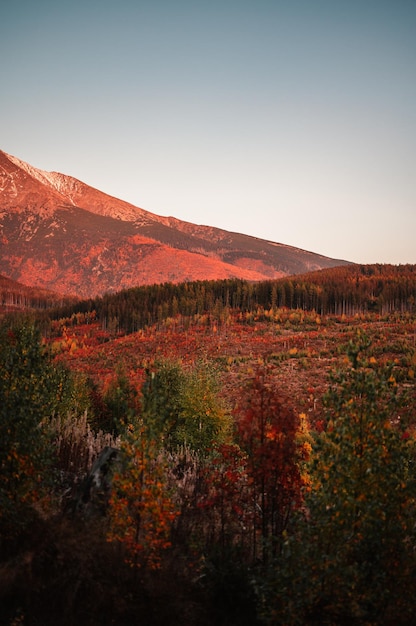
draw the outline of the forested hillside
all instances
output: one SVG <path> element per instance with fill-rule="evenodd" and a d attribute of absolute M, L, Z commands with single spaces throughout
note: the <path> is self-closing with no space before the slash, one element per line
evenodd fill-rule
<path fill-rule="evenodd" d="M 69 306 L 74 304 L 75 299 L 58 295 L 48 290 L 30 287 L 19 283 L 4 276 L 0 275 L 0 311 L 4 311 L 28 309 L 46 309 L 65 305 Z"/>
<path fill-rule="evenodd" d="M 397 311 L 403 312 L 416 310 L 416 265 L 399 266 L 387 265 L 349 265 L 278 280 L 254 282 L 232 280 L 187 282 L 179 284 L 165 283 L 125 290 L 99 298 L 83 301 L 72 306 L 58 309 L 53 316 L 59 318 L 70 317 L 74 314 L 95 311 L 104 326 L 112 324 L 127 332 L 134 332 L 149 325 L 180 315 L 187 317 L 208 314 L 219 317 L 227 310 L 239 311 L 244 314 L 284 307 L 316 312 L 320 315 L 354 315 L 368 312 L 387 313 Z"/>
<path fill-rule="evenodd" d="M 416 455 L 416 267 L 376 266 L 343 267 L 272 282 L 206 281 L 145 287 L 28 315 L 4 315 L 0 325 L 0 588 L 1 624 L 103 626 L 113 624 L 160 626 L 310 626 L 314 625 L 407 626 L 413 621 L 416 586 L 416 488 L 413 472 Z"/>

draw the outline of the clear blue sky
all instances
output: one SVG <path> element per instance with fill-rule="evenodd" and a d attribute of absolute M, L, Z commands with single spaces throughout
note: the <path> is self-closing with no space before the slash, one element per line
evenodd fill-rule
<path fill-rule="evenodd" d="M 0 148 L 40 168 L 72 175 L 99 189 L 155 213 L 236 231 L 357 262 L 416 263 L 416 0 L 71 0 L 18 0 L 3 4 L 0 21 Z"/>

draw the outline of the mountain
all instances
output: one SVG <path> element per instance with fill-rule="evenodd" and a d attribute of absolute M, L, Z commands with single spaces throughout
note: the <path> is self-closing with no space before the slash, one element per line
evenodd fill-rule
<path fill-rule="evenodd" d="M 59 173 L 42 171 L 0 150 L 0 273 L 23 284 L 52 290 L 58 293 L 88 297 L 144 284 L 237 278 L 255 281 L 297 274 L 348 263 L 293 247 L 208 226 L 197 225 L 171 217 L 162 217 L 110 196 L 72 177 Z"/>

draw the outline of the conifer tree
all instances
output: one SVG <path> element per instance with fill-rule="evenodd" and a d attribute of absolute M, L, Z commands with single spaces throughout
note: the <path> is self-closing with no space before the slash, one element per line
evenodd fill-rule
<path fill-rule="evenodd" d="M 31 505 L 40 498 L 40 494 L 49 455 L 45 431 L 41 424 L 57 409 L 57 399 L 63 390 L 41 344 L 39 332 L 31 322 L 26 321 L 19 323 L 3 322 L 0 328 L 0 469 L 1 474 L 0 489 L 0 526 L 3 539 L 16 534 L 30 519 Z"/>

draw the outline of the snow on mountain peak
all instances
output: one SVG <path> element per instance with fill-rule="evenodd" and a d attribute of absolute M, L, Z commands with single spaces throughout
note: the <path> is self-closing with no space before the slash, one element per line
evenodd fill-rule
<path fill-rule="evenodd" d="M 68 176 L 55 172 L 49 172 L 36 168 L 12 155 L 7 154 L 8 159 L 34 179 L 38 180 L 39 182 L 52 188 L 58 192 L 65 195 L 74 205 L 74 203 L 71 197 L 71 191 L 74 192 L 79 181 Z"/>

